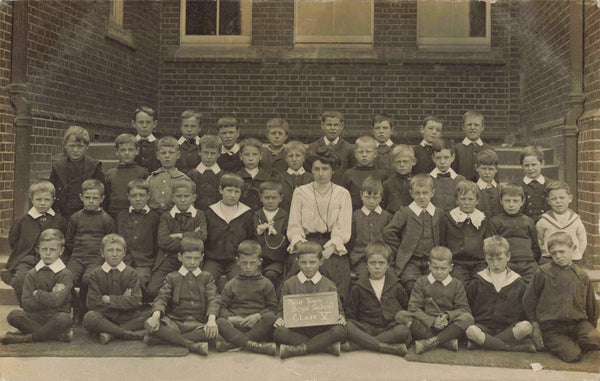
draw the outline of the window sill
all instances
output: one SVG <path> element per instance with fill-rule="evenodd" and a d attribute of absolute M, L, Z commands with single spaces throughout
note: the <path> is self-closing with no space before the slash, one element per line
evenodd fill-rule
<path fill-rule="evenodd" d="M 133 41 L 132 33 L 130 30 L 126 30 L 119 26 L 113 23 L 109 23 L 106 33 L 106 38 L 113 40 L 119 43 L 124 45 L 129 48 L 135 50 L 136 48 Z"/>
<path fill-rule="evenodd" d="M 171 48 L 164 62 L 187 62 L 191 61 L 198 62 L 217 62 L 222 63 L 226 62 L 247 63 L 259 63 L 263 60 L 256 48 L 244 46 L 214 46 L 183 45 Z"/>
<path fill-rule="evenodd" d="M 460 46 L 458 47 L 446 47 L 431 47 L 415 49 L 409 49 L 405 50 L 403 60 L 404 64 L 468 64 L 491 65 L 505 65 L 506 63 L 501 50 L 496 48 L 486 49 Z"/>
<path fill-rule="evenodd" d="M 344 45 L 346 46 L 300 44 L 284 52 L 282 55 L 280 63 L 293 63 L 300 62 L 321 63 L 344 64 L 364 63 L 377 64 L 386 64 L 386 62 L 379 57 L 375 49 L 370 45 Z"/>

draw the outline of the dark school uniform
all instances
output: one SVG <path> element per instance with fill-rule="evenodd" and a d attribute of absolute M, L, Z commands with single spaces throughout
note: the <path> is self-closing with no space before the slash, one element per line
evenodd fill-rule
<path fill-rule="evenodd" d="M 335 184 L 342 185 L 342 178 L 345 171 L 355 165 L 356 160 L 354 154 L 354 146 L 346 141 L 341 137 L 336 138 L 332 143 L 327 138 L 323 136 L 313 143 L 309 144 L 307 151 L 307 155 L 330 150 L 332 154 L 339 159 L 339 167 L 333 172 L 332 180 Z"/>
<path fill-rule="evenodd" d="M 468 180 L 472 181 L 476 181 L 478 176 L 475 167 L 475 160 L 478 153 L 484 149 L 493 149 L 490 145 L 483 142 L 480 138 L 474 141 L 471 140 L 466 137 L 460 142 L 455 144 L 455 159 L 451 167 L 459 174 L 463 176 Z"/>
<path fill-rule="evenodd" d="M 200 137 L 196 136 L 190 139 L 187 139 L 182 136 L 177 141 L 179 145 L 180 151 L 180 157 L 176 163 L 176 168 L 180 170 L 181 172 L 186 173 L 190 172 L 193 169 L 199 164 L 201 159 L 199 154 L 200 148 Z"/>
<path fill-rule="evenodd" d="M 117 167 L 109 169 L 106 174 L 106 187 L 105 191 L 106 197 L 107 212 L 111 217 L 116 218 L 117 214 L 123 210 L 125 210 L 129 207 L 128 192 L 128 183 L 134 179 L 146 179 L 149 175 L 148 170 L 134 163 L 128 164 L 119 163 Z"/>
<path fill-rule="evenodd" d="M 147 169 L 150 174 L 155 171 L 162 166 L 161 165 L 156 155 L 157 147 L 157 141 L 156 137 L 151 133 L 147 138 L 143 138 L 139 135 L 136 136 L 136 148 L 138 149 L 138 153 L 135 158 L 135 163 L 140 166 Z"/>
<path fill-rule="evenodd" d="M 260 198 L 260 185 L 265 182 L 272 180 L 271 174 L 262 168 L 258 168 L 258 171 L 254 177 L 244 168 L 243 168 L 236 173 L 244 180 L 244 187 L 242 190 L 242 194 L 239 201 L 250 207 L 254 212 L 262 207 L 262 202 Z"/>
<path fill-rule="evenodd" d="M 456 207 L 455 194 L 455 188 L 460 181 L 465 180 L 464 176 L 458 175 L 451 167 L 446 173 L 442 173 L 436 168 L 430 172 L 430 175 L 433 179 L 434 194 L 431 201 L 435 206 L 447 212 L 448 212 Z"/>
<path fill-rule="evenodd" d="M 542 214 L 551 209 L 547 202 L 547 187 L 551 182 L 556 181 L 540 175 L 537 179 L 532 179 L 528 177 L 523 177 L 519 183 L 519 185 L 524 189 L 524 203 L 521 210 L 524 214 L 532 218 L 535 224 L 537 222 Z"/>
<path fill-rule="evenodd" d="M 412 173 L 402 175 L 398 173 L 394 173 L 387 179 L 383 183 L 384 193 L 383 191 L 382 207 L 392 214 L 396 212 L 402 207 L 410 205 L 412 203 L 413 199 L 410 193 L 410 181 L 412 178 Z"/>
<path fill-rule="evenodd" d="M 197 196 L 194 205 L 198 209 L 204 211 L 211 205 L 219 201 L 221 197 L 219 190 L 220 183 L 220 179 L 223 173 L 220 167 L 216 163 L 209 168 L 200 162 L 196 168 L 188 172 L 188 176 L 196 185 L 196 192 Z"/>
<path fill-rule="evenodd" d="M 423 140 L 417 145 L 413 146 L 413 148 L 416 160 L 416 163 L 413 167 L 412 172 L 415 176 L 417 174 L 424 173 L 429 174 L 435 167 L 432 157 L 433 149 L 432 145 L 424 140 Z"/>
<path fill-rule="evenodd" d="M 217 159 L 217 163 L 221 169 L 225 172 L 236 173 L 243 168 L 243 163 L 240 156 L 240 146 L 236 143 L 231 150 L 227 150 L 222 146 L 220 155 Z"/>
<path fill-rule="evenodd" d="M 342 183 L 341 185 L 349 191 L 351 197 L 353 210 L 361 209 L 362 203 L 360 192 L 361 192 L 362 183 L 366 178 L 370 176 L 382 182 L 387 178 L 387 172 L 382 169 L 378 169 L 373 166 L 369 166 L 365 167 L 356 165 L 346 171 L 342 177 Z"/>
<path fill-rule="evenodd" d="M 283 189 L 283 194 L 282 201 L 279 206 L 289 212 L 293 193 L 296 188 L 314 181 L 314 178 L 312 174 L 301 167 L 298 171 L 294 171 L 290 168 L 287 168 L 287 170 L 280 173 L 276 176 L 274 181 L 278 182 L 282 185 Z"/>

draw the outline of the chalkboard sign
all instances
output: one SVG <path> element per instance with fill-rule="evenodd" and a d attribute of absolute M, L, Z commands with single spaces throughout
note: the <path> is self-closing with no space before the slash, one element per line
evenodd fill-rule
<path fill-rule="evenodd" d="M 338 297 L 337 292 L 325 292 L 323 293 L 305 294 L 287 295 L 283 296 L 283 315 L 286 328 L 329 325 L 337 324 L 339 315 L 338 304 Z"/>

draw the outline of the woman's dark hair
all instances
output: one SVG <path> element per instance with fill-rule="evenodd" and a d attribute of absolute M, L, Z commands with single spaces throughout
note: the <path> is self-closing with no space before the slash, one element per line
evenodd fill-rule
<path fill-rule="evenodd" d="M 312 170 L 313 163 L 316 161 L 320 161 L 321 163 L 330 165 L 334 172 L 339 166 L 340 162 L 338 157 L 334 155 L 331 148 L 327 147 L 319 147 L 316 152 L 309 151 L 307 156 L 307 160 L 308 168 Z"/>

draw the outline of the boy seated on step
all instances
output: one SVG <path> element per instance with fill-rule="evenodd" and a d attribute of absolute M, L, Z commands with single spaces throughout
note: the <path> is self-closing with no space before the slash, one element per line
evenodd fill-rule
<path fill-rule="evenodd" d="M 454 351 L 458 351 L 458 339 L 474 321 L 467 299 L 463 283 L 450 275 L 452 268 L 452 252 L 447 247 L 437 246 L 431 250 L 429 258 L 429 266 L 430 274 L 419 278 L 415 284 L 408 305 L 408 311 L 401 311 L 398 318 L 407 324 L 415 341 L 415 353 L 420 354 L 439 346 Z"/>
<path fill-rule="evenodd" d="M 585 271 L 573 262 L 572 258 L 577 248 L 572 239 L 571 235 L 565 232 L 556 232 L 548 239 L 547 246 L 553 261 L 540 266 L 537 270 L 523 297 L 523 303 L 528 320 L 532 322 L 533 328 L 532 338 L 537 349 L 544 347 L 551 353 L 566 362 L 578 362 L 587 351 L 600 351 L 600 333 L 597 329 L 599 310 L 593 286 Z"/>
<path fill-rule="evenodd" d="M 179 270 L 169 273 L 166 277 L 157 297 L 153 302 L 152 315 L 145 322 L 147 333 L 143 341 L 149 345 L 155 344 L 159 339 L 176 346 L 185 347 L 191 352 L 206 356 L 208 352 L 208 341 L 216 338 L 218 334 L 218 328 L 216 322 L 216 317 L 219 313 L 221 299 L 218 293 L 214 278 L 209 272 L 203 271 L 199 267 L 203 257 L 204 246 L 202 240 L 194 238 L 184 238 L 181 242 L 181 251 L 177 256 L 182 265 Z"/>
<path fill-rule="evenodd" d="M 343 349 L 368 349 L 373 351 L 404 356 L 407 352 L 407 345 L 411 340 L 411 335 L 408 327 L 401 320 L 396 322 L 395 318 L 399 312 L 407 308 L 408 298 L 404 289 L 393 272 L 388 272 L 391 250 L 385 243 L 369 243 L 365 250 L 367 273 L 362 273 L 350 291 L 350 302 L 347 311 L 348 319 L 347 326 L 349 346 L 344 345 Z"/>
<path fill-rule="evenodd" d="M 338 324 L 332 325 L 291 328 L 285 327 L 285 322 L 283 318 L 283 299 L 284 295 L 309 294 L 327 292 L 337 292 L 337 288 L 333 282 L 320 274 L 319 269 L 323 262 L 322 249 L 320 244 L 311 241 L 307 241 L 296 244 L 297 263 L 300 269 L 299 273 L 286 280 L 282 287 L 277 316 L 278 317 L 274 324 L 275 328 L 273 335 L 275 342 L 280 344 L 280 355 L 282 359 L 294 356 L 303 356 L 307 354 L 325 352 L 340 356 L 340 343 L 346 336 L 345 322 L 343 308 L 338 294 L 338 303 L 339 311 Z"/>
<path fill-rule="evenodd" d="M 225 340 L 217 340 L 217 351 L 222 352 L 233 348 L 240 347 L 250 352 L 271 355 L 275 355 L 276 347 L 272 340 L 273 324 L 277 318 L 275 314 L 277 310 L 278 301 L 274 286 L 269 279 L 262 275 L 260 268 L 262 262 L 260 245 L 257 241 L 245 240 L 238 247 L 238 254 L 237 263 L 239 267 L 239 274 L 225 285 L 221 294 L 222 298 L 222 305 L 220 311 L 220 316 L 217 322 L 220 334 Z"/>
<path fill-rule="evenodd" d="M 7 320 L 10 325 L 19 329 L 20 333 L 7 332 L 5 336 L 0 340 L 1 344 L 8 344 L 55 340 L 70 342 L 73 336 L 70 312 L 70 297 L 73 284 L 71 273 L 60 258 L 64 248 L 65 240 L 63 234 L 57 229 L 46 229 L 40 235 L 37 250 L 41 259 L 26 275 L 23 288 L 22 301 L 23 310 L 13 310 L 7 315 Z"/>
<path fill-rule="evenodd" d="M 507 265 L 510 259 L 509 243 L 505 238 L 496 235 L 485 239 L 483 243 L 483 250 L 487 267 L 476 274 L 467 288 L 467 297 L 471 306 L 475 324 L 467 328 L 466 335 L 469 340 L 467 349 L 474 349 L 478 347 L 490 350 L 535 352 L 535 347 L 531 340 L 532 324 L 526 320 L 522 299 L 527 285 L 521 276 L 510 269 Z"/>
<path fill-rule="evenodd" d="M 102 255 L 106 262 L 91 272 L 87 297 L 88 311 L 85 315 L 82 322 L 87 331 L 93 334 L 99 334 L 101 344 L 106 344 L 116 338 L 124 340 L 143 340 L 144 332 L 134 332 L 144 329 L 144 321 L 147 316 L 141 315 L 138 309 L 142 298 L 142 294 L 135 270 L 123 262 L 126 252 L 126 242 L 119 234 L 109 234 L 102 239 L 101 246 Z"/>

